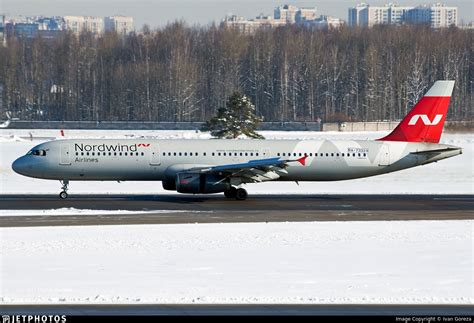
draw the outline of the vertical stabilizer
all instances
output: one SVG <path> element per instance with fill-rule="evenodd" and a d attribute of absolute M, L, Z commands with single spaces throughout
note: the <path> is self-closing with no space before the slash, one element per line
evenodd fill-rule
<path fill-rule="evenodd" d="M 385 137 L 380 139 L 382 141 L 395 141 L 418 142 L 423 142 L 438 143 L 440 139 L 448 109 L 452 92 L 454 87 L 454 81 L 436 81 L 426 94 L 422 97 L 409 113 L 391 133 Z"/>

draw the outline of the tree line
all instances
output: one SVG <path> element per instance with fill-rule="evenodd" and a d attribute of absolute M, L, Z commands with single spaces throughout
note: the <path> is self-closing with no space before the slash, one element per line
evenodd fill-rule
<path fill-rule="evenodd" d="M 324 31 L 295 26 L 259 30 L 252 34 L 241 33 L 235 30 L 217 26 L 191 27 L 180 21 L 153 31 L 145 27 L 142 32 L 125 36 L 109 33 L 99 36 L 88 33 L 77 35 L 65 33 L 53 38 L 9 38 L 7 47 L 0 47 L 0 88 L 2 92 L 1 120 L 7 110 L 22 120 L 147 121 L 206 121 L 213 117 L 218 109 L 224 107 L 230 95 L 236 91 L 244 93 L 255 106 L 256 114 L 267 121 L 356 121 L 396 120 L 402 118 L 413 105 L 437 79 L 456 80 L 448 120 L 466 120 L 472 118 L 474 102 L 474 31 L 454 28 L 436 30 L 421 26 L 380 26 L 369 29 L 345 28 Z"/>

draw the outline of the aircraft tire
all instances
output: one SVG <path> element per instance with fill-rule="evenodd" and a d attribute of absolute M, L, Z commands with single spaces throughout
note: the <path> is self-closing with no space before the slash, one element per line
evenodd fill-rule
<path fill-rule="evenodd" d="M 66 199 L 68 198 L 68 194 L 64 191 L 61 191 L 59 195 L 60 199 Z"/>
<path fill-rule="evenodd" d="M 240 188 L 236 190 L 236 194 L 235 198 L 238 200 L 246 200 L 248 195 L 247 191 L 245 189 L 241 188 Z"/>
<path fill-rule="evenodd" d="M 225 197 L 228 198 L 236 198 L 237 190 L 235 187 L 231 187 L 231 188 L 225 191 L 224 192 Z"/>

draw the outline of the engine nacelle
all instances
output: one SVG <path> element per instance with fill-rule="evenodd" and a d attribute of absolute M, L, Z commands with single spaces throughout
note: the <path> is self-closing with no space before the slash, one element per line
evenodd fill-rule
<path fill-rule="evenodd" d="M 162 185 L 165 190 L 170 190 L 175 191 L 176 189 L 176 181 L 174 177 L 172 178 L 164 178 L 162 181 Z"/>
<path fill-rule="evenodd" d="M 231 188 L 230 182 L 226 180 L 222 182 L 223 177 L 218 175 L 210 174 L 191 173 L 187 173 L 183 172 L 176 175 L 176 188 L 177 192 L 182 193 L 192 193 L 196 194 L 199 193 L 203 194 L 208 193 L 218 193 L 223 192 Z"/>

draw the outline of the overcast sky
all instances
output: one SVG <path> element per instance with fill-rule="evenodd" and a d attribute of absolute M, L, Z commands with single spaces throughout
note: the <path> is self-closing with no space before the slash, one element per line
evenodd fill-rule
<path fill-rule="evenodd" d="M 272 15 L 274 7 L 284 4 L 291 4 L 304 7 L 317 7 L 317 14 L 332 15 L 347 20 L 347 8 L 363 1 L 343 0 L 292 1 L 288 0 L 277 1 L 273 0 L 0 0 L 0 14 L 13 15 L 85 15 L 96 16 L 125 15 L 134 17 L 136 28 L 140 28 L 146 23 L 153 27 L 162 26 L 169 22 L 182 19 L 189 24 L 198 24 L 205 25 L 214 21 L 219 21 L 227 14 L 234 14 L 248 18 L 252 18 L 259 14 Z M 447 5 L 457 6 L 459 10 L 459 21 L 474 21 L 474 0 L 446 0 L 441 2 Z M 367 4 L 378 5 L 393 2 L 403 5 L 414 5 L 438 2 L 434 0 L 400 0 L 396 1 L 384 0 L 366 0 Z"/>

